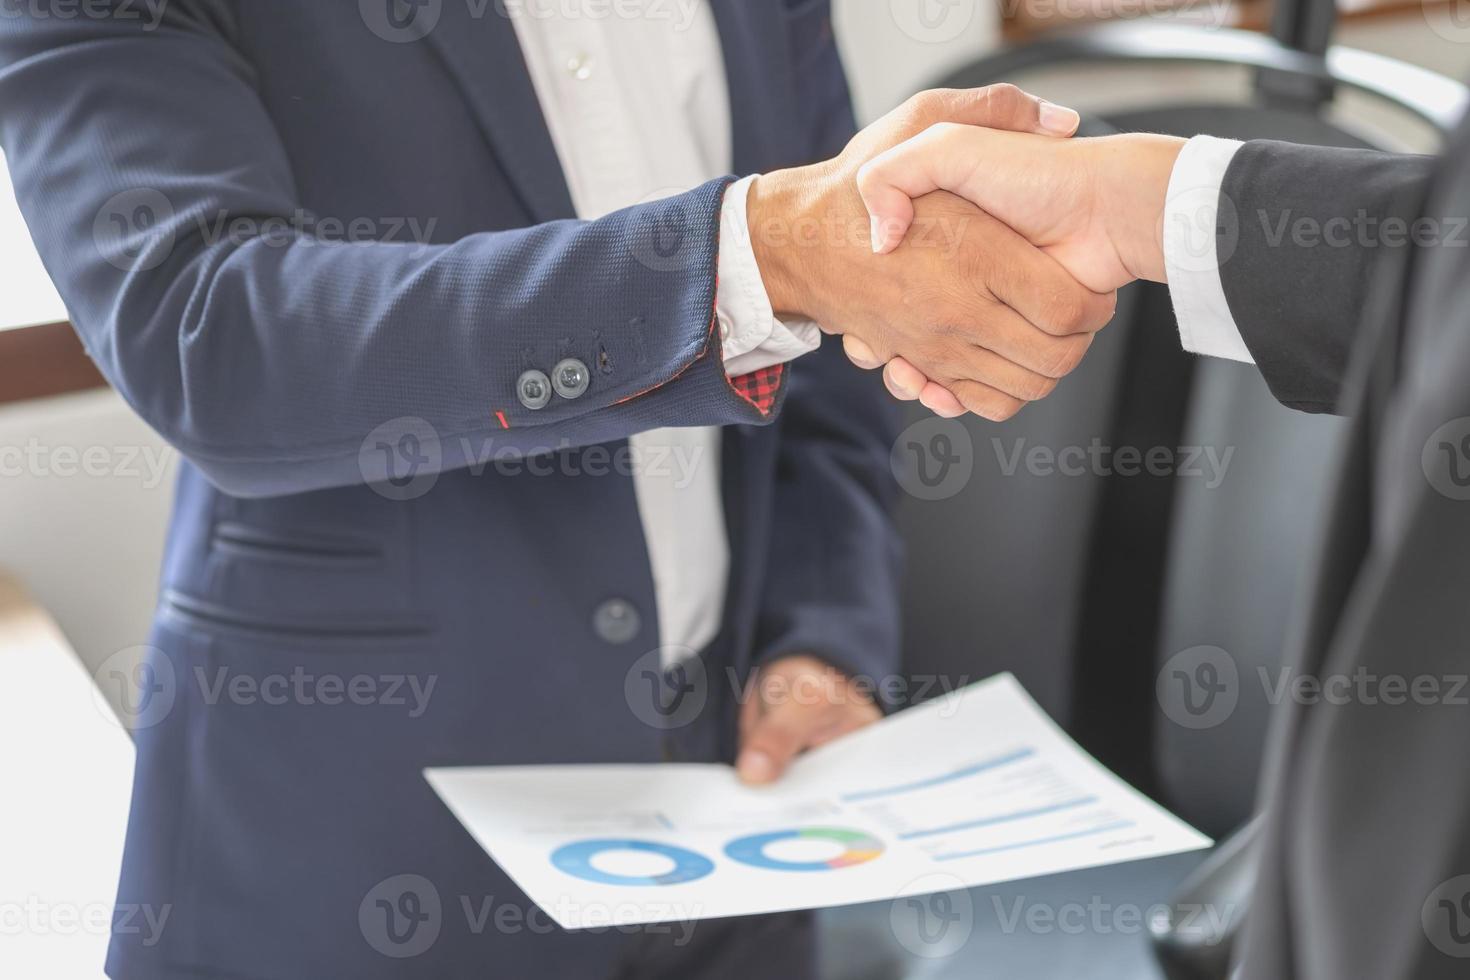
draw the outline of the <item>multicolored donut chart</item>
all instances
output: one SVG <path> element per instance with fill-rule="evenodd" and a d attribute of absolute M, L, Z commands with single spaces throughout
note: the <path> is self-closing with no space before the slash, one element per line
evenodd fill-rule
<path fill-rule="evenodd" d="M 602 884 L 626 886 L 661 886 L 681 884 L 702 878 L 714 870 L 714 863 L 708 858 L 696 852 L 671 845 L 634 839 L 589 839 L 566 844 L 556 849 L 551 856 L 551 863 L 560 870 L 580 879 Z M 655 854 L 670 859 L 675 866 L 670 870 L 655 876 L 639 876 L 610 873 L 594 866 L 593 859 L 602 853 L 611 851 L 630 851 Z"/>
<path fill-rule="evenodd" d="M 859 865 L 877 858 L 885 849 L 882 841 L 868 833 L 851 829 L 814 827 L 775 831 L 738 838 L 725 846 L 724 852 L 730 859 L 757 868 L 794 872 L 821 872 Z M 770 857 L 766 852 L 768 845 L 789 840 L 818 840 L 836 843 L 844 847 L 843 853 L 828 859 L 813 861 L 789 861 Z"/>

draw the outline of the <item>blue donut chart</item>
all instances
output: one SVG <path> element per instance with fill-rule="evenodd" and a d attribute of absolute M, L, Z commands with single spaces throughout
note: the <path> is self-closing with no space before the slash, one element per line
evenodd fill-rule
<path fill-rule="evenodd" d="M 710 874 L 714 869 L 714 863 L 708 858 L 696 852 L 671 845 L 635 839 L 588 839 L 565 844 L 551 854 L 551 862 L 558 869 L 577 878 L 601 884 L 624 886 L 668 886 L 693 881 Z M 609 851 L 631 851 L 655 854 L 669 859 L 675 864 L 672 870 L 656 876 L 640 876 L 613 874 L 596 868 L 592 862 L 597 855 Z"/>
<path fill-rule="evenodd" d="M 886 849 L 882 841 L 867 832 L 841 828 L 798 828 L 740 837 L 725 846 L 725 855 L 733 860 L 756 868 L 794 872 L 824 872 L 865 863 L 878 857 Z M 773 843 L 796 839 L 834 842 L 844 847 L 844 853 L 830 859 L 800 862 L 775 859 L 766 854 L 766 848 Z"/>

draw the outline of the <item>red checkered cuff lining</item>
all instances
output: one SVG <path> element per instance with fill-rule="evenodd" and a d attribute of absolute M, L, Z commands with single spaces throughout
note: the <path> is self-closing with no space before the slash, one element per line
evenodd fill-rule
<path fill-rule="evenodd" d="M 738 394 L 757 409 L 763 415 L 767 415 L 774 409 L 776 398 L 782 382 L 785 364 L 778 364 L 728 379 L 731 385 Z"/>

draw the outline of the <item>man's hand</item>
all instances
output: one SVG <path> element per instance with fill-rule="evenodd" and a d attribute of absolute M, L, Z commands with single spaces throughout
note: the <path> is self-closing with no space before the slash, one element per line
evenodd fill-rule
<path fill-rule="evenodd" d="M 812 318 L 829 332 L 843 334 L 849 355 L 861 367 L 875 368 L 898 355 L 949 387 L 968 410 L 996 420 L 1009 418 L 1026 403 L 1043 397 L 1082 359 L 1094 333 L 1112 317 L 1115 296 L 1082 287 L 1060 264 L 1000 222 L 951 195 L 936 194 L 918 204 L 916 232 L 890 257 L 874 256 L 872 225 L 857 189 L 857 173 L 866 161 L 943 120 L 1064 136 L 1075 130 L 1077 114 L 1044 103 L 1008 85 L 986 89 L 925 92 L 859 134 L 839 157 L 816 165 L 768 174 L 756 180 L 747 203 L 753 250 L 775 312 Z"/>
<path fill-rule="evenodd" d="M 811 656 L 790 656 L 761 667 L 753 679 L 740 712 L 740 750 L 737 759 L 737 773 L 747 784 L 767 784 L 779 778 L 796 755 L 881 719 L 881 713 L 868 694 L 842 672 Z"/>
<path fill-rule="evenodd" d="M 925 196 L 942 189 L 959 195 L 1015 229 L 1094 291 L 1112 291 L 1136 279 L 1164 280 L 1162 225 L 1169 180 L 1184 141 L 1164 136 L 1131 135 L 1061 141 L 970 126 L 939 124 L 867 162 L 859 171 L 857 185 L 874 225 L 873 248 L 880 253 L 892 252 L 906 236 L 921 233 Z M 969 407 L 961 393 L 912 359 L 900 356 L 886 365 L 889 387 L 899 398 L 917 399 L 941 416 L 959 415 Z"/>

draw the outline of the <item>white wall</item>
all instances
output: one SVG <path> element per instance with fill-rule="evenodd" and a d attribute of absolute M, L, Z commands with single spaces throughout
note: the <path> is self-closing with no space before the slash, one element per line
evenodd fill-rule
<path fill-rule="evenodd" d="M 30 324 L 59 322 L 67 319 L 64 306 L 53 288 L 31 243 L 15 201 L 3 154 L 0 154 L 0 266 L 5 275 L 0 292 L 0 328 Z"/>
<path fill-rule="evenodd" d="M 114 652 L 144 643 L 154 602 L 166 518 L 171 502 L 175 455 L 109 390 L 0 407 L 0 561 L 56 619 L 90 670 Z"/>
<path fill-rule="evenodd" d="M 110 390 L 0 406 L 0 564 L 55 616 L 90 671 L 111 653 L 143 643 L 153 603 L 165 521 L 171 499 L 172 473 L 165 447 Z M 32 246 L 15 202 L 4 160 L 0 155 L 0 267 L 6 276 L 0 287 L 0 328 L 67 320 L 67 314 Z"/>
<path fill-rule="evenodd" d="M 999 44 L 999 3 L 988 0 L 834 0 L 834 27 L 847 67 L 860 121 L 871 121 L 956 68 L 979 57 Z"/>

